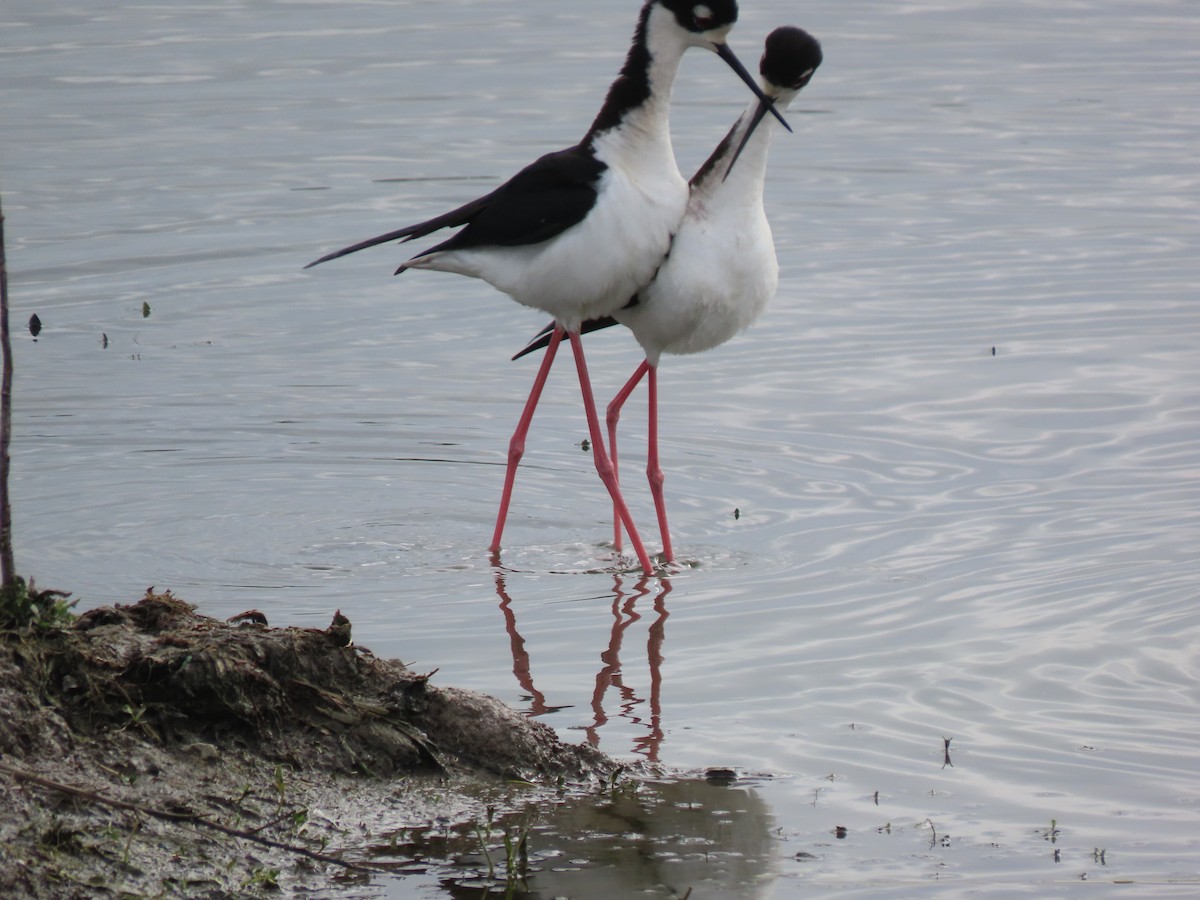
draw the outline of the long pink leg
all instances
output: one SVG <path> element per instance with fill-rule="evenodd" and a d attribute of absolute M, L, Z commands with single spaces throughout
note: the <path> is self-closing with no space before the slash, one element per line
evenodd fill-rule
<path fill-rule="evenodd" d="M 649 398 L 647 475 L 657 514 L 665 561 L 669 563 L 673 560 L 673 555 L 666 513 L 665 501 L 663 491 L 664 475 L 659 463 L 658 438 L 658 414 L 657 367 L 648 365 L 648 392 Z"/>
<path fill-rule="evenodd" d="M 606 419 L 609 438 L 609 451 L 615 474 L 619 477 L 619 471 L 617 445 L 617 427 L 623 406 L 649 368 L 649 362 L 644 360 L 626 383 L 610 402 L 606 411 Z M 622 530 L 618 513 L 614 505 L 614 548 L 620 552 L 622 544 Z"/>
<path fill-rule="evenodd" d="M 578 333 L 572 331 L 569 336 L 575 356 L 576 364 L 592 445 L 594 460 L 598 474 L 612 497 L 619 519 L 624 525 L 634 551 L 646 575 L 652 575 L 654 570 L 621 493 L 614 468 L 605 450 L 603 435 L 600 427 L 583 351 L 582 342 Z"/>
<path fill-rule="evenodd" d="M 556 327 L 550 341 L 519 421 L 509 444 L 507 467 L 504 486 L 492 542 L 489 548 L 492 553 L 497 553 L 500 549 L 501 539 L 509 507 L 518 464 L 524 453 L 526 437 L 538 402 L 564 332 L 561 327 Z"/>

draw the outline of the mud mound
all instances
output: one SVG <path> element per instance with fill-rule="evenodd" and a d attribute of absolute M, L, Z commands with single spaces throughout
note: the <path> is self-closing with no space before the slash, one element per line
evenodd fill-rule
<path fill-rule="evenodd" d="M 464 769 L 511 777 L 577 776 L 606 766 L 606 758 L 588 748 L 563 745 L 548 727 L 529 720 L 495 700 L 479 694 L 431 685 L 430 676 L 413 673 L 397 661 L 380 659 L 351 643 L 351 623 L 338 613 L 328 629 L 270 628 L 257 612 L 232 625 L 197 614 L 193 607 L 169 593 L 149 593 L 136 605 L 99 608 L 83 614 L 73 627 L 35 641 L 9 639 L 0 656 L 0 671 L 33 691 L 17 690 L 10 712 L 22 711 L 0 729 L 0 752 L 19 756 L 63 742 L 63 730 L 93 734 L 112 729 L 135 729 L 163 747 L 234 746 L 300 768 L 379 776 Z"/>
<path fill-rule="evenodd" d="M 338 613 L 328 629 L 271 628 L 257 612 L 227 624 L 198 614 L 173 594 L 149 592 L 139 603 L 91 610 L 65 629 L 0 634 L 0 896 L 56 899 L 131 894 L 239 897 L 255 883 L 319 891 L 339 869 L 363 877 L 372 867 L 366 845 L 395 824 L 480 816 L 493 790 L 538 791 L 534 783 L 586 782 L 614 771 L 618 765 L 591 747 L 566 745 L 548 728 L 479 693 L 433 686 L 431 678 L 351 644 L 351 623 Z"/>

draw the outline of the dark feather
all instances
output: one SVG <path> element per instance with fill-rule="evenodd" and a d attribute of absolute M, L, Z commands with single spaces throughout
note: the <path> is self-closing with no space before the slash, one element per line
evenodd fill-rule
<path fill-rule="evenodd" d="M 309 264 L 306 268 L 392 240 L 413 240 L 443 228 L 465 226 L 458 234 L 418 255 L 423 256 L 437 251 L 492 246 L 524 246 L 549 240 L 582 220 L 595 203 L 598 180 L 607 166 L 581 147 L 577 146 L 542 156 L 492 192 L 445 214 L 335 251 Z"/>
<path fill-rule="evenodd" d="M 514 361 L 530 353 L 548 346 L 557 323 L 551 322 L 538 332 L 525 348 L 512 357 Z M 580 334 L 586 334 L 619 324 L 617 320 L 609 315 L 596 319 L 586 320 L 581 327 Z"/>

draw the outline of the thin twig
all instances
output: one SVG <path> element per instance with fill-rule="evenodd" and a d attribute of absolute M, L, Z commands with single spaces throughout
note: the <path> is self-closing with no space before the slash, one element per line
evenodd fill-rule
<path fill-rule="evenodd" d="M 288 819 L 294 819 L 298 813 L 303 812 L 301 809 L 295 809 L 282 814 L 249 831 L 248 834 L 256 834 L 281 823 Z"/>
<path fill-rule="evenodd" d="M 931 830 L 931 837 L 930 848 L 932 849 L 937 845 L 938 837 L 934 824 L 930 818 L 928 818 L 920 825 L 928 824 Z"/>
<path fill-rule="evenodd" d="M 139 813 L 163 820 L 206 827 L 227 835 L 307 857 L 316 861 L 332 864 L 355 870 L 366 870 L 378 868 L 372 865 L 351 862 L 332 856 L 319 853 L 297 845 L 273 840 L 250 831 L 235 828 L 221 824 L 199 814 L 172 812 L 104 796 L 95 792 L 57 782 L 0 762 L 0 770 L 16 778 L 45 788 L 110 807 Z"/>
<path fill-rule="evenodd" d="M 0 587 L 7 591 L 13 588 L 15 581 L 15 573 L 9 492 L 9 450 L 11 439 L 11 400 L 13 369 L 9 323 L 7 276 L 2 207 L 0 205 L 0 347 L 3 359 L 2 377 L 0 377 Z"/>

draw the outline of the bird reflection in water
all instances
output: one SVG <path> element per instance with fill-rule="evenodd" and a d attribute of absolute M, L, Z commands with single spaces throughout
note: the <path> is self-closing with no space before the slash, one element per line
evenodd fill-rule
<path fill-rule="evenodd" d="M 595 677 L 595 687 L 591 696 L 592 722 L 582 727 L 590 744 L 599 747 L 600 729 L 610 720 L 604 704 L 611 688 L 616 687 L 616 710 L 610 712 L 644 731 L 633 743 L 633 752 L 643 755 L 648 761 L 657 762 L 663 737 L 661 702 L 663 647 L 667 617 L 666 598 L 672 589 L 669 579 L 639 578 L 627 589 L 622 575 L 613 573 L 612 608 L 613 620 L 607 645 L 600 655 L 602 665 Z M 540 716 L 559 711 L 573 704 L 551 705 L 534 683 L 530 656 L 520 632 L 502 571 L 496 571 L 495 586 L 511 647 L 514 675 L 530 702 L 529 716 Z M 624 681 L 620 658 L 625 631 L 643 617 L 635 608 L 639 600 L 652 596 L 655 619 L 648 625 L 647 658 L 649 673 L 649 700 Z"/>

